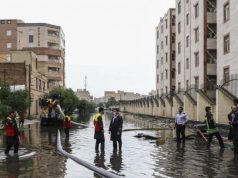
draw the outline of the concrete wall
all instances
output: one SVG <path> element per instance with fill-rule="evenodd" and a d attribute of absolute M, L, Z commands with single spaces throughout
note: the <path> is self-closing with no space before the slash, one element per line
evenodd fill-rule
<path fill-rule="evenodd" d="M 220 90 L 217 90 L 216 92 L 217 102 L 216 109 L 216 113 L 217 117 L 216 118 L 217 122 L 225 124 L 227 124 L 228 120 L 227 119 L 227 114 L 231 111 L 231 107 L 233 104 L 233 99 L 227 95 L 223 94 L 225 93 Z"/>
<path fill-rule="evenodd" d="M 230 112 L 234 97 L 227 92 L 224 92 L 224 90 L 218 89 L 216 91 L 216 98 L 217 96 L 216 104 L 211 101 L 204 93 L 200 92 L 196 92 L 197 99 L 197 103 L 191 100 L 191 99 L 188 95 L 184 95 L 182 103 L 183 103 L 184 110 L 188 115 L 190 120 L 198 121 L 203 122 L 205 118 L 205 106 L 211 106 L 213 115 L 217 123 L 227 124 L 227 114 Z M 174 118 L 174 117 L 178 110 L 178 107 L 181 106 L 181 102 L 176 97 L 172 97 L 172 103 L 167 99 L 156 98 L 156 99 L 150 99 L 146 98 L 144 99 L 127 102 L 121 105 L 122 108 L 125 108 L 125 111 L 136 114 L 148 115 L 152 116 Z M 157 104 L 156 100 L 159 102 Z"/>

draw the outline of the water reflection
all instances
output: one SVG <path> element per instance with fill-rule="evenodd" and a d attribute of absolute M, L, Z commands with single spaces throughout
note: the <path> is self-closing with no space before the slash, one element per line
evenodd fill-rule
<path fill-rule="evenodd" d="M 120 173 L 120 171 L 122 168 L 122 153 L 121 151 L 117 152 L 118 151 L 113 151 L 113 153 L 111 155 L 110 160 L 111 168 L 118 173 Z"/>
<path fill-rule="evenodd" d="M 64 149 L 68 152 L 88 162 L 124 177 L 132 178 L 136 177 L 141 178 L 175 177 L 173 178 L 188 177 L 237 177 L 238 171 L 237 167 L 238 162 L 234 160 L 233 154 L 231 150 L 227 149 L 221 152 L 218 145 L 213 145 L 212 149 L 207 149 L 204 143 L 194 140 L 187 140 L 185 144 L 178 144 L 172 139 L 174 136 L 172 130 L 150 130 L 148 131 L 142 130 L 123 132 L 122 137 L 123 145 L 122 152 L 113 152 L 112 145 L 108 132 L 108 128 L 111 115 L 105 113 L 105 153 L 95 153 L 94 147 L 95 141 L 93 137 L 94 130 L 93 125 L 93 118 L 83 117 L 75 118 L 76 121 L 85 123 L 90 126 L 85 129 L 79 129 L 75 128 L 70 131 L 70 138 L 66 140 L 63 133 L 62 145 Z M 20 136 L 21 140 L 20 153 L 17 157 L 12 156 L 8 157 L 4 155 L 4 134 L 0 134 L 0 177 L 41 177 L 48 178 L 55 177 L 64 178 L 80 177 L 84 178 L 101 177 L 83 167 L 76 164 L 76 163 L 57 154 L 55 150 L 57 134 L 57 128 L 52 127 L 48 128 L 41 128 L 39 122 L 25 127 L 21 132 Z M 151 118 L 146 118 L 136 117 L 128 115 L 123 115 L 124 121 L 124 129 L 147 128 L 157 128 L 170 123 L 167 121 L 158 121 Z M 158 137 L 160 138 L 159 142 L 133 137 L 139 133 L 142 133 Z M 30 153 L 38 153 L 35 155 Z"/>

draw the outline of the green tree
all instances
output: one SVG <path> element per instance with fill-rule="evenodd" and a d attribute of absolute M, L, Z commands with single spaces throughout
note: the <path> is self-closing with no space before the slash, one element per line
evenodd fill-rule
<path fill-rule="evenodd" d="M 18 90 L 20 91 L 11 92 L 9 96 L 8 97 L 6 104 L 12 108 L 14 110 L 18 112 L 25 112 L 30 105 L 30 101 L 28 93 L 26 90 Z"/>
<path fill-rule="evenodd" d="M 114 97 L 110 97 L 112 98 L 109 98 L 107 104 L 106 102 L 106 106 L 107 108 L 111 106 L 115 106 L 119 105 L 119 102 L 117 101 L 116 100 Z"/>
<path fill-rule="evenodd" d="M 2 104 L 0 104 L 0 120 L 2 120 L 6 118 L 10 113 L 12 110 L 13 109 L 9 106 Z"/>
<path fill-rule="evenodd" d="M 5 104 L 6 104 L 9 96 L 11 92 L 9 85 L 4 84 L 0 84 L 0 103 Z"/>
<path fill-rule="evenodd" d="M 79 100 L 77 107 L 79 115 L 86 115 L 90 113 L 93 113 L 95 109 L 96 105 L 94 103 L 86 101 L 87 100 Z"/>

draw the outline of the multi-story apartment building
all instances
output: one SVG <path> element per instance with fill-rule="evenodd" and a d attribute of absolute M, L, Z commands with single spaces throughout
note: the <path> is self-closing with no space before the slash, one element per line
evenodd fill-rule
<path fill-rule="evenodd" d="M 76 93 L 75 91 L 76 96 L 80 99 L 78 100 L 85 100 L 91 102 L 93 102 L 93 96 L 90 95 L 90 92 L 85 89 L 77 89 Z"/>
<path fill-rule="evenodd" d="M 217 39 L 218 37 L 217 44 L 217 55 L 218 59 L 217 64 L 217 84 L 222 86 L 224 87 L 235 96 L 238 96 L 238 63 L 237 65 L 238 59 L 238 39 L 237 41 L 238 33 L 238 22 L 236 18 L 238 17 L 238 13 L 237 9 L 238 5 L 238 1 L 236 0 L 220 0 L 218 1 L 217 2 Z"/>
<path fill-rule="evenodd" d="M 156 28 L 156 86 L 157 94 L 159 95 L 168 94 L 175 89 L 175 37 L 175 9 L 170 8 L 163 18 L 161 18 L 159 24 Z"/>
<path fill-rule="evenodd" d="M 65 39 L 64 34 L 61 27 L 59 26 L 43 23 L 25 23 L 20 20 L 6 20 L 2 19 L 0 22 L 0 39 L 4 39 L 0 41 L 0 58 L 8 62 L 12 61 L 9 52 L 11 50 L 29 50 L 34 51 L 37 55 L 38 71 L 47 76 L 48 82 L 48 87 L 50 88 L 62 86 L 65 86 Z"/>
<path fill-rule="evenodd" d="M 212 86 L 216 84 L 216 69 L 217 51 L 216 40 L 217 36 L 216 23 L 216 0 L 206 0 L 202 1 L 198 0 L 176 0 L 176 92 L 185 91 L 194 91 L 197 89 L 202 89 L 205 91 L 211 90 Z"/>

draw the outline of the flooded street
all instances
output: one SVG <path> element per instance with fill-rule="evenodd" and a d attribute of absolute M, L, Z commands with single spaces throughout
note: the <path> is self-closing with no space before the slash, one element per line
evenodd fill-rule
<path fill-rule="evenodd" d="M 93 138 L 94 130 L 92 123 L 92 117 L 88 120 L 83 121 L 90 126 L 85 129 L 79 129 L 75 128 L 70 131 L 70 138 L 68 141 L 64 139 L 64 135 L 62 132 L 62 143 L 65 150 L 74 155 L 86 161 L 115 173 L 120 176 L 124 177 L 133 178 L 182 177 L 233 177 L 237 177 L 238 173 L 238 162 L 233 161 L 233 153 L 229 148 L 221 152 L 218 145 L 213 145 L 211 149 L 207 149 L 205 145 L 195 140 L 187 140 L 185 145 L 177 145 L 173 138 L 173 130 L 167 130 L 153 131 L 135 130 L 123 132 L 122 139 L 123 143 L 122 152 L 113 152 L 112 143 L 108 134 L 109 116 L 105 114 L 105 153 L 95 153 L 94 147 L 95 141 Z M 31 125 L 25 126 L 25 128 L 21 133 L 21 148 L 19 152 L 19 156 L 5 156 L 4 153 L 2 132 L 0 135 L 0 178 L 11 177 L 41 177 L 48 178 L 52 177 L 79 178 L 77 177 L 88 178 L 99 177 L 91 171 L 77 164 L 73 161 L 59 155 L 55 151 L 57 129 L 49 128 L 41 128 L 39 122 Z M 145 118 L 129 115 L 124 115 L 124 129 L 147 128 L 158 128 L 160 124 L 157 120 L 156 122 L 151 118 Z M 133 137 L 139 133 L 143 133 L 162 138 L 160 144 L 154 140 Z M 162 140 L 166 140 L 164 144 Z"/>

